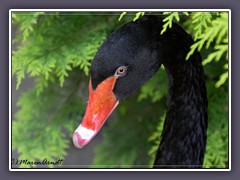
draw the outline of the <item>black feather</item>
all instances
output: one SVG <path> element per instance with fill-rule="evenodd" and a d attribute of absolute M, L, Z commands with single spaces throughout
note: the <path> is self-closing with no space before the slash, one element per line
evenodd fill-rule
<path fill-rule="evenodd" d="M 168 108 L 163 131 L 161 137 L 161 141 L 154 164 L 154 168 L 202 168 L 204 155 L 206 147 L 206 135 L 208 115 L 207 114 L 207 107 L 208 105 L 206 92 L 204 71 L 201 65 L 201 55 L 196 51 L 187 62 L 185 58 L 190 49 L 190 47 L 193 43 L 191 36 L 184 31 L 177 23 L 173 23 L 173 27 L 169 29 L 162 35 L 160 35 L 163 24 L 162 19 L 158 16 L 145 16 L 134 22 L 130 22 L 111 34 L 105 42 L 101 46 L 92 63 L 91 72 L 91 76 L 93 88 L 97 88 L 98 84 L 108 77 L 113 75 L 117 68 L 123 65 L 128 67 L 126 75 L 118 79 L 115 86 L 114 91 L 115 97 L 121 101 L 129 96 L 134 91 L 153 76 L 158 70 L 163 63 L 167 72 L 169 85 L 168 96 Z"/>

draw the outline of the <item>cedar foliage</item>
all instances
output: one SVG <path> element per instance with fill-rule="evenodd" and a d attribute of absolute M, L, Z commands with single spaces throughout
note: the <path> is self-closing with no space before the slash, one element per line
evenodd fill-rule
<path fill-rule="evenodd" d="M 12 12 L 12 23 L 18 26 L 17 36 L 12 40 L 12 44 L 17 44 L 17 49 L 12 51 L 12 76 L 16 76 L 17 82 L 16 87 L 19 88 L 23 79 L 34 76 L 35 82 L 34 87 L 22 94 L 17 104 L 20 110 L 13 116 L 12 125 L 12 149 L 17 149 L 20 155 L 19 159 L 39 160 L 43 157 L 52 160 L 66 157 L 66 150 L 70 144 L 69 138 L 81 120 L 85 110 L 85 103 L 87 95 L 87 86 L 89 79 L 89 69 L 91 62 L 101 43 L 106 39 L 109 34 L 131 20 L 136 20 L 145 14 L 144 12 L 131 13 L 123 12 L 122 14 L 110 13 L 99 15 L 95 13 L 64 12 Z M 151 167 L 158 146 L 163 125 L 166 107 L 167 87 L 167 80 L 164 68 L 160 68 L 158 73 L 132 96 L 123 102 L 117 109 L 112 119 L 102 131 L 105 140 L 95 150 L 96 155 L 92 167 L 141 167 Z M 203 63 L 207 80 L 207 88 L 209 104 L 209 121 L 207 147 L 204 163 L 204 168 L 228 168 L 228 47 L 228 14 L 224 12 L 164 12 L 164 25 L 161 34 L 171 27 L 172 21 L 178 21 L 193 36 L 195 41 L 186 59 L 196 50 L 200 51 L 203 57 Z M 26 164 L 19 167 L 32 167 Z"/>

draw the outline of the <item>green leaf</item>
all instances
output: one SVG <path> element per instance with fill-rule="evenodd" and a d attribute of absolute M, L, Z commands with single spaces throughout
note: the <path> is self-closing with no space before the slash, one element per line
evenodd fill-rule
<path fill-rule="evenodd" d="M 137 20 L 141 17 L 139 16 L 144 16 L 145 12 L 138 12 L 137 14 L 136 12 L 135 18 L 132 20 L 135 21 Z"/>
<path fill-rule="evenodd" d="M 218 88 L 224 84 L 228 78 L 228 72 L 223 73 L 220 77 L 220 78 L 215 85 L 217 88 Z"/>
<path fill-rule="evenodd" d="M 205 65 L 211 62 L 215 59 L 215 61 L 219 61 L 224 54 L 228 52 L 228 44 L 222 44 L 220 45 L 216 45 L 214 49 L 217 51 L 214 52 L 209 54 L 207 58 L 202 62 L 202 65 Z"/>
<path fill-rule="evenodd" d="M 195 12 L 194 14 L 193 12 L 192 18 L 192 22 L 194 26 L 194 30 L 195 32 L 194 37 L 195 41 L 201 36 L 204 31 L 210 24 L 210 21 L 211 23 L 213 17 L 211 13 L 209 12 Z"/>
<path fill-rule="evenodd" d="M 166 81 L 167 83 L 166 73 L 164 70 L 160 69 L 158 73 L 150 80 L 147 83 L 141 87 L 140 95 L 138 97 L 138 101 L 142 101 L 142 100 L 150 98 L 153 103 L 154 103 L 161 100 L 165 95 L 166 97 L 167 90 L 167 86 Z"/>
<path fill-rule="evenodd" d="M 213 43 L 215 39 L 216 42 L 216 49 L 220 47 L 217 46 L 218 45 L 225 40 L 228 36 L 228 14 L 223 12 L 222 12 L 219 17 L 214 18 L 212 21 L 211 14 L 207 15 L 199 13 L 197 13 L 192 17 L 194 18 L 195 16 L 201 18 L 195 18 L 195 21 L 192 22 L 195 23 L 203 19 L 203 17 L 205 17 L 203 22 L 205 22 L 204 25 L 202 24 L 196 27 L 195 30 L 196 30 L 195 39 L 196 42 L 191 46 L 191 50 L 189 52 L 186 57 L 186 59 L 187 61 L 190 57 L 195 51 L 196 50 L 200 51 L 203 47 L 204 44 L 206 44 L 206 48 L 209 48 L 212 42 Z M 206 22 L 210 22 L 211 26 L 206 24 Z M 210 58 L 212 58 L 215 56 L 213 55 L 212 54 Z M 219 55 L 218 57 L 217 55 L 217 59 L 220 59 Z M 210 61 L 210 59 L 209 58 L 206 62 Z M 203 31 L 204 33 L 201 32 Z M 203 30 L 204 28 L 204 32 Z"/>
<path fill-rule="evenodd" d="M 39 18 L 41 16 L 45 14 L 45 12 L 28 12 L 30 13 L 24 12 L 12 12 L 12 18 L 14 23 L 20 23 L 20 25 L 19 29 L 22 33 L 22 40 L 25 41 L 28 39 L 28 38 L 33 32 L 34 25 L 36 25 Z"/>
<path fill-rule="evenodd" d="M 120 16 L 119 17 L 118 21 L 122 21 L 120 20 L 124 17 L 123 16 L 127 14 L 127 12 L 122 12 Z"/>
<path fill-rule="evenodd" d="M 162 35 L 167 29 L 168 27 L 171 28 L 172 26 L 172 22 L 174 18 L 178 21 L 180 20 L 179 15 L 179 13 L 177 12 L 165 12 L 162 14 L 167 15 L 168 15 L 167 17 L 163 19 L 164 20 L 162 21 L 166 23 L 163 25 L 163 28 L 160 34 Z"/>
<path fill-rule="evenodd" d="M 189 13 L 187 12 L 183 12 L 184 15 L 189 16 Z"/>

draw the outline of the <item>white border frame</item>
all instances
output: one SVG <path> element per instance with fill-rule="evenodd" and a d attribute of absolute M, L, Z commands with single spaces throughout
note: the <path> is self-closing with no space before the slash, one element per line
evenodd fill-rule
<path fill-rule="evenodd" d="M 9 12 L 9 171 L 231 171 L 231 10 L 229 9 L 10 9 Z M 11 100 L 12 92 L 12 85 L 11 87 L 12 79 L 12 71 L 11 67 L 12 59 L 11 61 L 12 52 L 11 43 L 12 45 L 11 28 L 11 13 L 17 11 L 21 12 L 22 11 L 34 12 L 43 11 L 60 12 L 58 11 L 67 12 L 126 12 L 124 11 L 131 12 L 145 12 L 149 11 L 151 12 L 172 11 L 176 11 L 181 12 L 185 11 L 190 12 L 188 11 L 195 12 L 201 11 L 216 12 L 216 11 L 223 12 L 228 12 L 229 16 L 229 69 L 228 73 L 229 73 L 229 108 L 229 133 L 228 137 L 229 143 L 229 168 L 227 169 L 93 169 L 74 169 L 68 168 L 66 169 L 62 168 L 56 169 L 58 168 L 40 169 L 31 168 L 27 169 L 23 169 L 19 168 L 19 169 L 12 168 L 11 159 L 12 149 L 11 142 L 12 144 L 11 137 L 12 133 L 11 129 L 12 125 L 12 116 L 11 111 L 12 107 L 12 98 Z"/>

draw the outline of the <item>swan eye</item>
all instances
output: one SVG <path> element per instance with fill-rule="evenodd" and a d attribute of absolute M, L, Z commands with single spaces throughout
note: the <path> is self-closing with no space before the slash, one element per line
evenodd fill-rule
<path fill-rule="evenodd" d="M 116 71 L 115 75 L 120 76 L 122 76 L 126 74 L 127 69 L 128 68 L 124 66 L 120 66 Z"/>

